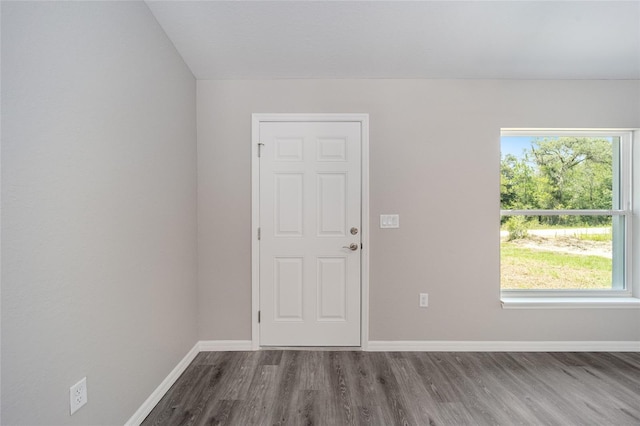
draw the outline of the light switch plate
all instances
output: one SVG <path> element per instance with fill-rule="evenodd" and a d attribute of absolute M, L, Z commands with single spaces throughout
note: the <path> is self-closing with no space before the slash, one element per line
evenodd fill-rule
<path fill-rule="evenodd" d="M 399 228 L 399 215 L 397 214 L 384 214 L 380 215 L 380 228 Z"/>
<path fill-rule="evenodd" d="M 426 293 L 420 293 L 419 306 L 422 307 L 428 307 L 428 294 Z"/>

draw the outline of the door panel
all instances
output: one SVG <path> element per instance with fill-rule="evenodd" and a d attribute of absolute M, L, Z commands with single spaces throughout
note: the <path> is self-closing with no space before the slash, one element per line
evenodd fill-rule
<path fill-rule="evenodd" d="M 303 237 L 304 193 L 303 185 L 304 175 L 301 173 L 276 173 L 274 176 L 274 181 L 275 192 L 273 195 L 273 202 L 275 210 L 274 218 L 276 222 L 274 225 L 276 237 Z"/>
<path fill-rule="evenodd" d="M 284 258 L 280 257 L 275 259 L 274 278 L 274 316 L 276 321 L 280 321 L 303 320 L 303 258 Z"/>
<path fill-rule="evenodd" d="M 346 321 L 347 279 L 347 261 L 346 257 L 334 257 L 330 258 L 318 258 L 317 267 L 317 283 L 318 321 Z"/>
<path fill-rule="evenodd" d="M 261 122 L 260 127 L 261 155 L 260 160 L 260 308 L 261 312 L 260 339 L 262 346 L 360 346 L 360 311 L 361 297 L 360 274 L 360 231 L 352 235 L 351 228 L 361 229 L 361 130 L 359 122 Z M 353 243 L 355 250 L 348 248 Z"/>
<path fill-rule="evenodd" d="M 328 237 L 333 236 L 342 237 L 346 236 L 348 195 L 347 180 L 347 173 L 321 173 L 317 175 L 317 200 L 316 204 L 317 214 L 317 224 L 318 226 L 317 235 Z"/>

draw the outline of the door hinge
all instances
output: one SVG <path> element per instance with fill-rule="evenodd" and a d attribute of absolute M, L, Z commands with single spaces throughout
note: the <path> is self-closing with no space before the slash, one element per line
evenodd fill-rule
<path fill-rule="evenodd" d="M 261 153 L 262 147 L 265 145 L 262 143 L 258 143 L 258 157 L 261 157 Z"/>
<path fill-rule="evenodd" d="M 260 240 L 261 240 L 261 229 L 262 228 L 258 227 L 257 234 L 257 239 Z"/>
<path fill-rule="evenodd" d="M 258 311 L 258 323 L 262 322 L 261 321 L 261 311 Z"/>

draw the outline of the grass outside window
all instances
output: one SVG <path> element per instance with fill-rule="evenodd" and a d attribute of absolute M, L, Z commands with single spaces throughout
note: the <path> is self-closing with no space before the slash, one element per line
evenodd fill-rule
<path fill-rule="evenodd" d="M 502 241 L 501 246 L 501 267 L 502 289 L 507 290 L 585 290 L 594 289 L 605 290 L 611 288 L 612 270 L 612 259 L 600 255 L 580 254 L 558 251 L 549 251 L 542 248 L 531 248 L 518 242 Z"/>

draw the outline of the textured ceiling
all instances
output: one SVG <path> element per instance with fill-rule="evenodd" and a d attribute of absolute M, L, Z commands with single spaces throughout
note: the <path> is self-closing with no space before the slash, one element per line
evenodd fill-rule
<path fill-rule="evenodd" d="M 146 0 L 150 9 L 198 79 L 325 78 L 488 78 L 511 79 L 640 79 L 640 0 L 634 1 L 387 1 L 156 1 Z"/>

